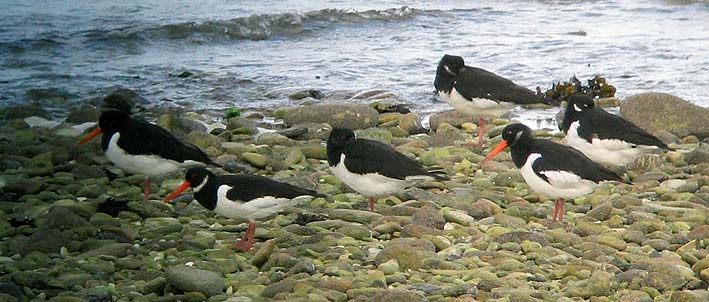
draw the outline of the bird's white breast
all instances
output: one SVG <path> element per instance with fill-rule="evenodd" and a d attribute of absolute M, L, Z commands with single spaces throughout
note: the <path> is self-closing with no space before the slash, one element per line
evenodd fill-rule
<path fill-rule="evenodd" d="M 181 168 L 181 164 L 179 162 L 162 158 L 156 155 L 133 155 L 129 154 L 123 149 L 116 144 L 120 138 L 120 133 L 114 133 L 111 137 L 107 148 L 105 151 L 105 156 L 118 167 L 130 173 L 138 174 L 142 174 L 150 176 L 158 176 L 174 172 Z"/>
<path fill-rule="evenodd" d="M 547 177 L 547 181 L 538 176 L 534 171 L 532 167 L 535 161 L 543 156 L 538 153 L 531 153 L 528 157 L 524 165 L 520 168 L 520 172 L 528 185 L 535 191 L 553 199 L 560 198 L 571 199 L 583 196 L 591 193 L 596 184 L 589 180 L 585 180 L 575 174 L 568 171 L 540 171 L 540 173 Z"/>
<path fill-rule="evenodd" d="M 339 163 L 335 166 L 330 168 L 333 174 L 344 183 L 359 193 L 366 196 L 374 196 L 389 195 L 405 188 L 410 183 L 406 181 L 388 177 L 375 173 L 359 174 L 350 172 L 345 165 L 345 154 L 343 153 L 340 158 Z"/>
<path fill-rule="evenodd" d="M 442 91 L 437 92 L 441 98 L 457 110 L 466 114 L 476 116 L 499 116 L 506 113 L 514 107 L 514 104 L 503 102 L 497 102 L 491 99 L 481 98 L 473 98 L 472 100 L 468 100 L 463 96 L 453 87 L 449 94 Z"/>
<path fill-rule="evenodd" d="M 313 197 L 305 195 L 291 199 L 287 198 L 280 198 L 272 196 L 266 196 L 243 202 L 231 200 L 227 198 L 227 192 L 233 188 L 227 185 L 220 185 L 217 191 L 217 204 L 213 211 L 228 218 L 260 219 L 267 217 L 280 212 L 302 201 L 307 198 Z"/>
<path fill-rule="evenodd" d="M 599 163 L 612 166 L 623 166 L 633 161 L 637 156 L 651 151 L 658 147 L 642 146 L 636 146 L 627 142 L 617 139 L 606 139 L 592 138 L 591 143 L 578 135 L 578 129 L 580 125 L 579 121 L 575 121 L 570 126 L 566 134 L 566 143 L 571 146 L 579 150 L 592 160 Z"/>

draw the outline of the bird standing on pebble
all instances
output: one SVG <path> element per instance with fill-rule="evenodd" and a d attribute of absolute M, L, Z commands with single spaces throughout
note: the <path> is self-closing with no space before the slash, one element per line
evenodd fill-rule
<path fill-rule="evenodd" d="M 439 62 L 434 83 L 435 88 L 439 96 L 458 111 L 471 116 L 480 116 L 479 125 L 479 137 L 478 148 L 482 147 L 484 131 L 484 117 L 496 117 L 508 112 L 518 105 L 550 102 L 542 96 L 505 78 L 483 69 L 465 65 L 464 59 L 459 56 L 445 54 Z"/>
<path fill-rule="evenodd" d="M 390 146 L 380 142 L 372 140 L 356 138 L 352 129 L 336 127 L 332 131 L 327 141 L 327 156 L 330 169 L 335 176 L 358 193 L 368 197 L 370 211 L 374 211 L 374 197 L 390 195 L 422 181 L 443 180 L 448 178 L 435 171 L 429 171 L 423 168 L 419 162 L 400 153 Z"/>
<path fill-rule="evenodd" d="M 175 172 L 186 167 L 197 165 L 215 165 L 211 159 L 201 150 L 197 147 L 183 142 L 163 128 L 140 119 L 132 119 L 128 112 L 117 110 L 104 111 L 99 118 L 98 127 L 78 143 L 82 145 L 102 133 L 101 145 L 106 157 L 114 164 L 120 168 L 130 173 L 145 175 L 144 200 L 148 199 L 150 192 L 150 177 L 159 176 Z"/>
<path fill-rule="evenodd" d="M 600 108 L 595 106 L 594 100 L 588 95 L 573 95 L 570 100 L 564 112 L 564 117 L 561 128 L 566 135 L 566 144 L 577 149 L 596 162 L 611 166 L 623 166 L 631 162 L 640 155 L 660 149 L 671 150 L 667 145 L 651 134 L 619 116 L 611 114 Z"/>
<path fill-rule="evenodd" d="M 564 200 L 577 198 L 590 194 L 600 182 L 609 181 L 625 182 L 620 177 L 606 167 L 594 162 L 577 150 L 568 146 L 562 145 L 549 140 L 535 138 L 530 128 L 521 124 L 510 124 L 503 129 L 502 135 L 503 141 L 495 147 L 483 161 L 484 163 L 490 160 L 509 146 L 511 151 L 511 155 L 514 163 L 531 189 L 548 197 L 556 200 L 555 207 L 551 222 L 563 221 L 564 209 Z"/>
<path fill-rule="evenodd" d="M 309 190 L 273 180 L 262 176 L 245 174 L 235 175 L 222 175 L 218 176 L 203 167 L 194 167 L 187 170 L 185 176 L 185 182 L 163 200 L 168 203 L 190 187 L 195 191 L 194 197 L 202 206 L 223 216 L 230 218 L 244 218 L 249 220 L 248 227 L 240 241 L 236 244 L 236 248 L 247 252 L 253 247 L 256 225 L 255 220 L 267 217 L 280 212 L 303 201 L 317 197 L 326 197 L 325 195 Z"/>

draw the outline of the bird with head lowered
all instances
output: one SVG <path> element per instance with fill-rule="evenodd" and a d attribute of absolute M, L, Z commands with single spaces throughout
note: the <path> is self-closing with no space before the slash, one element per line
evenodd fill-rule
<path fill-rule="evenodd" d="M 464 59 L 459 56 L 445 54 L 438 63 L 434 85 L 439 97 L 458 111 L 467 115 L 479 117 L 479 140 L 478 147 L 482 147 L 484 131 L 484 117 L 496 117 L 508 112 L 518 105 L 538 103 L 550 103 L 547 99 L 524 87 L 518 85 L 508 79 L 486 70 L 479 68 L 465 65 Z"/>
<path fill-rule="evenodd" d="M 579 150 L 594 161 L 611 166 L 623 166 L 631 162 L 640 155 L 661 149 L 672 150 L 667 145 L 651 134 L 641 128 L 619 116 L 607 112 L 601 108 L 595 106 L 593 98 L 587 95 L 574 95 L 570 99 L 564 113 L 562 129 L 566 136 L 566 144 Z"/>

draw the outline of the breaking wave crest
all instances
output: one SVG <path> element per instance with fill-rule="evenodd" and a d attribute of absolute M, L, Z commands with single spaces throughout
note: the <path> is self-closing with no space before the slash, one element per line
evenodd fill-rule
<path fill-rule="evenodd" d="M 422 11 L 405 6 L 400 8 L 394 8 L 383 10 L 371 10 L 363 11 L 332 9 L 325 9 L 300 13 L 268 14 L 253 15 L 225 20 L 219 20 L 199 22 L 187 22 L 163 25 L 155 27 L 139 29 L 133 27 L 106 31 L 99 33 L 95 32 L 91 34 L 92 38 L 103 40 L 130 39 L 184 39 L 202 42 L 213 40 L 264 40 L 276 35 L 293 35 L 324 28 L 333 23 L 362 23 L 370 21 L 391 21 L 412 19 Z"/>

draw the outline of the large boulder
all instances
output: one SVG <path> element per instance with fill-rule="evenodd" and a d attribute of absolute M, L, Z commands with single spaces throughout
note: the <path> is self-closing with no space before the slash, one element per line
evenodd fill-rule
<path fill-rule="evenodd" d="M 319 123 L 327 123 L 334 127 L 336 126 L 345 127 L 353 129 L 363 129 L 377 126 L 378 116 L 378 112 L 374 109 L 366 105 L 358 104 L 319 104 L 288 109 L 283 118 L 286 125 L 291 126 L 302 123 L 310 122 Z"/>
<path fill-rule="evenodd" d="M 477 123 L 479 119 L 475 119 L 469 115 L 463 113 L 456 110 L 449 110 L 436 113 L 431 115 L 430 120 L 430 128 L 435 131 L 441 123 L 446 123 L 452 125 L 456 127 L 460 128 L 462 124 L 468 122 L 472 122 Z"/>
<path fill-rule="evenodd" d="M 101 103 L 101 107 L 102 111 L 114 110 L 118 110 L 123 111 L 134 113 L 140 111 L 141 107 L 149 103 L 150 102 L 135 91 L 129 89 L 123 88 L 119 88 L 106 95 L 103 99 Z"/>
<path fill-rule="evenodd" d="M 665 93 L 643 93 L 628 97 L 621 105 L 621 115 L 628 120 L 642 128 L 652 132 L 660 130 L 666 130 L 680 137 L 690 135 L 695 135 L 701 139 L 709 137 L 709 109 L 695 105 L 681 98 Z"/>

